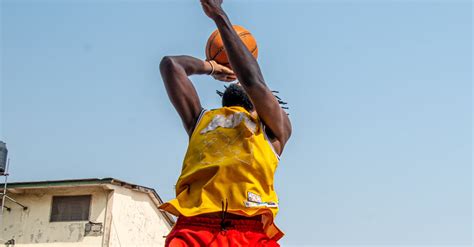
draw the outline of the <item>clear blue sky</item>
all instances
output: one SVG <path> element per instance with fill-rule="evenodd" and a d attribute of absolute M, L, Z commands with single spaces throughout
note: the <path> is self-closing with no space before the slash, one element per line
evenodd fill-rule
<path fill-rule="evenodd" d="M 471 1 L 234 1 L 224 4 L 232 21 L 250 29 L 259 42 L 261 66 L 270 88 L 281 91 L 281 96 L 289 102 L 294 133 L 287 146 L 275 178 L 281 207 L 277 222 L 287 235 L 281 242 L 283 246 L 367 245 L 470 245 L 472 240 L 472 5 Z M 198 1 L 58 1 L 2 0 L 1 5 L 1 139 L 7 142 L 12 159 L 11 180 L 19 181 L 98 177 L 113 177 L 155 188 L 166 201 L 174 196 L 173 186 L 179 174 L 187 142 L 186 134 L 177 115 L 168 100 L 157 68 L 161 57 L 170 54 L 187 54 L 203 58 L 205 42 L 215 26 L 202 12 Z M 192 77 L 203 103 L 209 109 L 220 104 L 214 90 L 223 88 L 221 84 L 206 77 Z"/>

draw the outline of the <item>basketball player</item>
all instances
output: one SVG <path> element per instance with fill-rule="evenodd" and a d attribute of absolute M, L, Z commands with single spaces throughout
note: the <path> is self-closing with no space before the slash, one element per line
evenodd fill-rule
<path fill-rule="evenodd" d="M 177 222 L 166 239 L 166 246 L 279 246 L 277 242 L 283 235 L 273 222 L 278 210 L 278 202 L 273 183 L 274 173 L 281 154 L 291 134 L 291 126 L 289 118 L 265 83 L 257 61 L 237 35 L 221 5 L 223 0 L 201 0 L 201 4 L 206 15 L 214 21 L 223 39 L 225 48 L 232 70 L 213 61 L 205 61 L 187 56 L 165 56 L 159 66 L 169 98 L 180 116 L 190 139 L 180 176 L 176 185 L 176 198 L 164 204 L 160 208 L 178 217 Z M 241 83 L 231 83 L 222 95 L 222 107 L 214 110 L 204 110 L 192 83 L 188 77 L 197 74 L 210 74 L 216 79 L 226 82 L 237 80 Z"/>

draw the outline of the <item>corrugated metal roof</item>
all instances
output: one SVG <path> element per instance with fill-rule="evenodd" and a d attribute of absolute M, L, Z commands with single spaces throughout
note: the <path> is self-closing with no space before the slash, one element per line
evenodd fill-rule
<path fill-rule="evenodd" d="M 105 178 L 101 179 L 97 178 L 89 178 L 87 179 L 79 179 L 57 180 L 34 181 L 22 182 L 12 182 L 8 183 L 8 188 L 23 188 L 40 187 L 63 186 L 75 186 L 80 185 L 103 184 L 109 184 L 116 179 L 110 178 Z M 0 184 L 2 186 L 5 184 Z"/>

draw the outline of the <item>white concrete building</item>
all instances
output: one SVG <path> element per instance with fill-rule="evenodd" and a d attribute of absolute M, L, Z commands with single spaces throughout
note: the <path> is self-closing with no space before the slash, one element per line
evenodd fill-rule
<path fill-rule="evenodd" d="M 4 206 L 4 212 L 1 220 L 0 237 L 0 245 L 13 246 L 112 246 L 163 246 L 166 237 L 174 223 L 173 218 L 168 214 L 159 210 L 158 206 L 163 203 L 154 189 L 128 183 L 112 178 L 90 179 L 31 182 L 9 183 L 7 195 L 27 207 L 26 209 L 7 200 Z"/>

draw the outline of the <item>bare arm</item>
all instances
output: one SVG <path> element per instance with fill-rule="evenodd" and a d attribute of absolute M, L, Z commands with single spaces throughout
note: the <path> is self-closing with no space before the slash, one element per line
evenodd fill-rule
<path fill-rule="evenodd" d="M 270 129 L 279 143 L 280 148 L 279 153 L 281 153 L 291 134 L 291 124 L 287 115 L 283 110 L 269 88 L 266 85 L 258 63 L 251 53 L 240 39 L 233 28 L 229 19 L 221 6 L 223 0 L 200 0 L 205 12 L 216 24 L 223 39 L 224 44 L 229 61 L 238 79 L 251 99 L 256 109 L 257 113 L 261 118 L 266 126 Z"/>
<path fill-rule="evenodd" d="M 192 133 L 202 108 L 198 95 L 191 81 L 188 77 L 191 75 L 204 74 L 210 74 L 214 69 L 214 77 L 224 76 L 224 78 L 220 78 L 225 81 L 227 76 L 229 81 L 235 78 L 234 77 L 232 71 L 214 62 L 210 63 L 190 56 L 166 56 L 161 60 L 160 67 L 160 71 L 170 100 L 181 118 L 186 131 L 190 137 Z"/>

